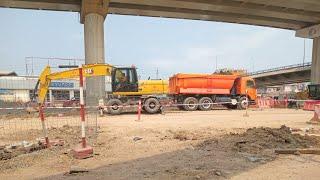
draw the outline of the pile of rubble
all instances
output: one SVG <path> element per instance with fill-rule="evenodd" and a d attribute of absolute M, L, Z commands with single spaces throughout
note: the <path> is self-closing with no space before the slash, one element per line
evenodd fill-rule
<path fill-rule="evenodd" d="M 244 132 L 240 133 L 233 133 L 216 138 L 206 140 L 198 145 L 197 148 L 201 150 L 213 152 L 230 152 L 230 154 L 234 154 L 235 151 L 237 155 L 246 157 L 253 162 L 260 161 L 261 159 L 266 160 L 270 160 L 274 159 L 276 155 L 275 150 L 288 150 L 288 149 L 297 151 L 301 149 L 316 149 L 320 147 L 320 137 L 304 135 L 297 134 L 292 132 L 290 128 L 286 126 L 281 126 L 281 128 L 271 128 L 267 127 L 251 128 Z"/>
<path fill-rule="evenodd" d="M 7 160 L 23 154 L 27 154 L 36 151 L 46 148 L 45 144 L 40 140 L 36 141 L 38 142 L 30 142 L 24 141 L 22 142 L 9 145 L 0 145 L 0 160 Z"/>
<path fill-rule="evenodd" d="M 255 154 L 267 149 L 277 149 L 300 148 L 311 148 L 319 145 L 320 143 L 319 138 L 306 135 L 304 136 L 297 134 L 292 133 L 290 128 L 283 125 L 281 128 L 270 128 L 266 127 L 254 128 L 248 129 L 245 133 L 241 134 L 235 134 L 231 137 L 235 142 L 234 147 L 237 151 L 242 152 L 246 152 Z"/>

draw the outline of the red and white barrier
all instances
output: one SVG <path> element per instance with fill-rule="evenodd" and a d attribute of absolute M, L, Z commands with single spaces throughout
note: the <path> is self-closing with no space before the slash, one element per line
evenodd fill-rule
<path fill-rule="evenodd" d="M 316 104 L 315 106 L 314 104 L 314 116 L 309 122 L 313 124 L 319 124 L 320 122 L 320 104 Z"/>
<path fill-rule="evenodd" d="M 50 147 L 50 143 L 49 141 L 47 129 L 45 119 L 43 107 L 41 104 L 39 107 L 39 114 L 42 126 L 43 134 L 43 136 L 45 140 L 45 144 L 48 149 Z"/>
<path fill-rule="evenodd" d="M 315 109 L 315 105 L 320 104 L 320 100 L 307 100 L 309 101 L 305 101 L 304 104 L 303 110 L 312 111 L 316 110 Z"/>
<path fill-rule="evenodd" d="M 269 97 L 268 99 L 266 98 L 260 98 L 256 100 L 258 101 L 257 102 L 259 109 L 271 108 L 271 105 Z"/>
<path fill-rule="evenodd" d="M 80 86 L 79 91 L 80 89 L 80 108 L 81 126 L 81 144 L 77 145 L 74 149 L 72 149 L 74 157 L 78 159 L 82 159 L 90 157 L 93 153 L 93 149 L 91 146 L 87 145 L 86 139 L 85 128 L 85 111 L 84 92 L 83 87 L 84 81 L 83 74 L 83 70 L 82 65 L 79 69 L 79 75 L 80 83 L 79 81 Z"/>
<path fill-rule="evenodd" d="M 142 120 L 141 119 L 142 103 L 140 99 L 138 102 L 138 121 Z"/>

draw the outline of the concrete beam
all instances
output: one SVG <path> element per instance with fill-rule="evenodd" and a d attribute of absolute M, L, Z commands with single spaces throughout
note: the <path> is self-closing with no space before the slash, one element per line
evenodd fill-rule
<path fill-rule="evenodd" d="M 112 0 L 112 5 L 116 3 L 127 4 L 141 5 L 159 7 L 173 8 L 180 9 L 189 9 L 205 11 L 210 11 L 228 13 L 236 13 L 245 15 L 260 16 L 278 18 L 287 19 L 305 22 L 316 23 L 320 21 L 320 13 L 315 12 L 311 13 L 300 10 L 284 10 L 280 7 L 269 7 L 267 8 L 263 5 L 249 3 L 243 4 L 241 2 L 237 2 L 229 0 L 219 1 L 221 0 L 200 0 L 196 1 L 192 0 L 143 0 L 145 1 L 137 0 Z"/>
<path fill-rule="evenodd" d="M 58 0 L 52 1 L 34 1 L 16 0 L 1 0 L 0 3 L 0 7 L 16 8 L 27 9 L 47 10 L 62 11 L 80 12 L 80 2 L 79 4 L 77 0 L 71 2 L 70 0 L 66 2 L 61 0 L 59 2 Z"/>
<path fill-rule="evenodd" d="M 245 4 L 246 3 L 250 3 L 261 4 L 269 7 L 270 6 L 276 6 L 286 8 L 300 9 L 302 10 L 309 11 L 320 12 L 320 1 L 318 0 L 233 0 L 235 1 L 239 1 Z"/>
<path fill-rule="evenodd" d="M 255 25 L 295 30 L 310 26 L 320 22 L 320 8 L 319 1 L 306 0 L 304 1 L 299 0 L 283 1 L 257 0 L 170 0 L 110 0 L 110 6 L 108 0 L 0 0 L 0 7 L 6 7 L 30 9 L 38 9 L 81 12 L 81 22 L 83 23 L 84 15 L 91 13 L 97 13 L 105 17 L 109 7 L 111 8 L 110 13 L 127 15 L 131 15 L 174 18 L 213 21 Z"/>
<path fill-rule="evenodd" d="M 311 74 L 311 83 L 316 84 L 320 84 L 320 37 L 318 37 L 313 39 L 313 48 L 312 57 Z"/>
<path fill-rule="evenodd" d="M 210 21 L 225 22 L 243 24 L 274 27 L 279 28 L 295 30 L 300 28 L 306 26 L 306 24 L 302 22 L 290 20 L 286 20 L 274 18 L 270 18 L 255 16 L 255 17 L 232 13 L 227 13 L 207 11 L 203 11 L 187 9 L 182 9 L 170 8 L 172 9 L 158 7 L 154 8 L 154 7 L 143 6 L 129 5 L 131 6 L 120 4 L 114 4 L 110 3 L 109 12 L 111 14 L 134 15 L 156 17 L 176 18 L 183 19 L 199 20 Z"/>
<path fill-rule="evenodd" d="M 316 25 L 315 25 L 301 29 L 297 30 L 295 35 L 296 37 L 307 38 L 312 39 L 318 37 L 320 37 L 320 24 Z"/>
<path fill-rule="evenodd" d="M 106 16 L 108 13 L 109 4 L 110 0 L 82 0 L 80 16 L 81 16 L 81 23 L 84 23 L 84 19 L 87 14 L 94 13 L 98 14 L 104 17 L 106 17 Z"/>

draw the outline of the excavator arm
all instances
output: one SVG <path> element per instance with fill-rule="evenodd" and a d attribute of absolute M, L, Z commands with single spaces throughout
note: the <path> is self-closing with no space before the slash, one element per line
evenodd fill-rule
<path fill-rule="evenodd" d="M 40 75 L 39 79 L 35 88 L 35 92 L 38 92 L 38 101 L 39 105 L 43 104 L 49 88 L 50 84 L 52 80 L 66 79 L 79 78 L 79 74 L 80 68 L 76 68 L 64 71 L 59 72 L 51 73 L 51 69 L 48 65 L 42 72 Z M 111 72 L 114 67 L 108 64 L 88 64 L 82 66 L 82 70 L 84 78 L 85 77 L 106 76 L 111 76 Z"/>

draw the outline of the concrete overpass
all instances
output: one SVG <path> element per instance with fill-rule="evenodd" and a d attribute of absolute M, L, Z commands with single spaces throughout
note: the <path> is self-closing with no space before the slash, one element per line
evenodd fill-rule
<path fill-rule="evenodd" d="M 303 64 L 298 64 L 269 69 L 255 72 L 251 73 L 249 73 L 249 76 L 255 79 L 257 87 L 259 88 L 263 87 L 272 86 L 277 86 L 281 85 L 297 83 L 310 82 L 311 72 L 311 62 Z"/>
<path fill-rule="evenodd" d="M 104 28 L 103 24 L 107 14 L 116 14 L 145 16 L 175 18 L 225 22 L 245 24 L 294 30 L 297 37 L 309 38 L 313 39 L 313 55 L 311 73 L 311 81 L 315 83 L 320 83 L 320 0 L 283 0 L 279 1 L 263 0 L 0 0 L 0 7 L 30 9 L 80 12 L 81 21 L 84 25 L 85 53 L 86 63 L 105 63 L 104 44 Z M 104 96 L 104 78 L 99 78 L 87 79 L 87 100 L 97 103 L 97 99 Z"/>

